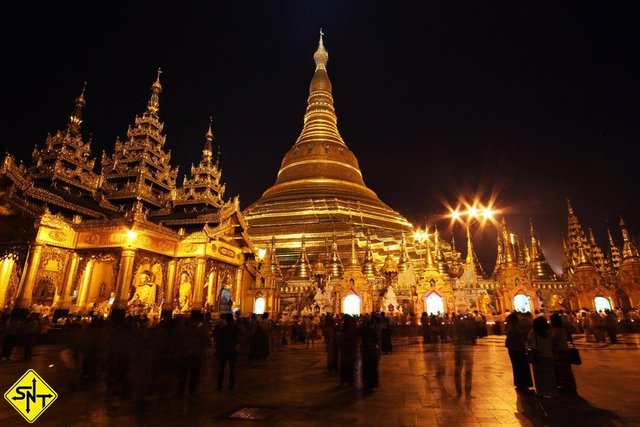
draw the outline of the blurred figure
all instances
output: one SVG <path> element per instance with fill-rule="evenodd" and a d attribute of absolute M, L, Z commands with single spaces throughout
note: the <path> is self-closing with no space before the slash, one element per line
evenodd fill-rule
<path fill-rule="evenodd" d="M 327 368 L 329 373 L 333 373 L 338 371 L 338 335 L 337 326 L 334 318 L 331 314 L 327 314 L 324 324 L 323 333 L 325 344 L 325 348 L 327 355 Z"/>
<path fill-rule="evenodd" d="M 379 379 L 378 370 L 378 366 L 380 354 L 380 350 L 378 346 L 379 338 L 375 326 L 375 319 L 366 320 L 363 325 L 360 333 L 361 343 L 360 347 L 362 360 L 362 381 L 366 391 L 370 392 L 374 391 L 378 386 Z"/>
<path fill-rule="evenodd" d="M 561 317 L 557 312 L 550 316 L 551 324 L 551 345 L 553 356 L 556 380 L 558 388 L 563 392 L 572 393 L 576 393 L 576 384 L 570 361 L 570 356 L 568 344 L 569 339 Z"/>
<path fill-rule="evenodd" d="M 474 357 L 474 346 L 476 343 L 476 328 L 473 317 L 467 313 L 467 309 L 462 309 L 459 316 L 455 318 L 453 325 L 455 360 L 455 377 L 456 393 L 459 398 L 462 394 L 462 371 L 464 367 L 465 379 L 464 390 L 467 399 L 471 399 L 473 361 Z"/>
<path fill-rule="evenodd" d="M 384 312 L 380 312 L 381 337 L 381 353 L 386 354 L 392 353 L 393 348 L 392 347 L 392 343 L 391 339 L 392 333 L 392 329 L 390 321 L 386 316 Z"/>
<path fill-rule="evenodd" d="M 356 342 L 356 332 L 355 323 L 353 317 L 349 315 L 344 315 L 342 326 L 339 335 L 339 353 L 340 375 L 340 385 L 346 384 L 349 385 L 353 385 L 354 381 L 355 360 Z"/>
<path fill-rule="evenodd" d="M 611 344 L 617 344 L 618 342 L 616 331 L 618 321 L 618 317 L 615 312 L 609 309 L 605 309 L 605 317 L 604 321 L 605 325 L 605 328 Z"/>
<path fill-rule="evenodd" d="M 527 337 L 527 331 L 521 328 L 519 321 L 517 312 L 513 312 L 506 317 L 506 337 L 505 346 L 507 347 L 512 367 L 514 382 L 514 386 L 519 390 L 527 390 L 533 386 L 531 375 L 525 352 L 525 345 Z"/>
<path fill-rule="evenodd" d="M 527 343 L 530 349 L 538 352 L 539 357 L 538 363 L 532 364 L 534 385 L 536 392 L 539 396 L 553 398 L 558 397 L 558 393 L 555 372 L 549 327 L 547 320 L 543 317 L 537 317 L 533 322 L 533 327 L 528 336 Z"/>
<path fill-rule="evenodd" d="M 216 348 L 215 350 L 219 365 L 217 380 L 217 389 L 222 390 L 224 382 L 225 369 L 227 364 L 229 364 L 229 379 L 228 388 L 232 391 L 235 385 L 236 371 L 236 360 L 238 352 L 239 336 L 239 330 L 234 321 L 233 316 L 229 313 L 225 313 L 223 320 L 224 324 L 219 328 L 216 338 Z"/>

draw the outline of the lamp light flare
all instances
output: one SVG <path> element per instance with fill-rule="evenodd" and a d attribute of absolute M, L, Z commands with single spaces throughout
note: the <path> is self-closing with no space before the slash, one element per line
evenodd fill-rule
<path fill-rule="evenodd" d="M 459 220 L 461 216 L 461 214 L 458 210 L 454 210 L 453 212 L 452 210 L 451 217 L 455 220 Z"/>
<path fill-rule="evenodd" d="M 470 207 L 468 210 L 468 216 L 472 218 L 477 217 L 478 213 L 478 209 L 475 207 Z"/>
<path fill-rule="evenodd" d="M 129 241 L 130 242 L 131 242 L 136 238 L 137 234 L 137 232 L 133 230 L 128 230 L 127 233 L 127 237 Z"/>
<path fill-rule="evenodd" d="M 259 260 L 262 260 L 264 257 L 266 253 L 266 249 L 260 248 L 261 249 L 257 249 L 257 256 Z"/>
<path fill-rule="evenodd" d="M 482 216 L 487 219 L 489 219 L 493 218 L 494 214 L 494 212 L 489 208 L 484 208 L 482 211 Z"/>

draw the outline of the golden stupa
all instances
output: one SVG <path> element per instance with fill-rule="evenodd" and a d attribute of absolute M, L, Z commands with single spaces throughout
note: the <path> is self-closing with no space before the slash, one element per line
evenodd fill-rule
<path fill-rule="evenodd" d="M 312 261 L 326 253 L 328 245 L 336 239 L 343 259 L 349 259 L 352 234 L 356 236 L 356 245 L 361 258 L 364 252 L 367 238 L 370 239 L 375 258 L 381 262 L 391 252 L 400 255 L 400 242 L 403 232 L 411 232 L 412 224 L 399 213 L 380 200 L 374 191 L 367 187 L 355 155 L 345 143 L 339 132 L 332 94 L 332 85 L 327 72 L 328 53 L 324 46 L 321 32 L 318 47 L 314 55 L 315 72 L 310 84 L 310 90 L 303 128 L 293 147 L 285 154 L 274 185 L 265 191 L 260 199 L 243 212 L 249 224 L 249 233 L 255 245 L 266 247 L 274 235 L 279 257 L 285 265 L 294 263 L 300 251 L 300 243 L 304 235 L 307 251 Z"/>

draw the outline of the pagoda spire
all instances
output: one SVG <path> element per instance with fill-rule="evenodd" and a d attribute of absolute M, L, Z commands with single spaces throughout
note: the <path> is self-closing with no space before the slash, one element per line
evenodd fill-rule
<path fill-rule="evenodd" d="M 162 87 L 160 81 L 160 76 L 162 72 L 161 68 L 158 68 L 157 77 L 155 81 L 152 86 L 152 93 L 147 105 L 147 113 L 157 115 L 159 108 L 159 95 L 162 91 Z"/>
<path fill-rule="evenodd" d="M 226 187 L 221 181 L 221 171 L 216 164 L 212 163 L 212 144 L 213 140 L 212 121 L 210 117 L 208 130 L 205 135 L 205 142 L 200 163 L 196 166 L 192 165 L 189 178 L 185 176 L 182 188 L 177 189 L 174 204 L 175 207 L 180 207 L 186 211 L 193 211 L 194 208 L 201 213 L 207 208 L 217 209 L 222 207 L 225 202 L 223 198 Z"/>
<path fill-rule="evenodd" d="M 58 188 L 64 192 L 91 198 L 95 195 L 99 182 L 99 175 L 94 172 L 95 159 L 91 155 L 91 139 L 84 141 L 80 131 L 80 126 L 82 122 L 82 111 L 85 104 L 84 96 L 86 83 L 77 99 L 76 97 L 74 110 L 71 114 L 65 130 L 58 130 L 54 135 L 48 134 L 44 148 L 35 147 L 32 153 L 33 162 L 28 172 L 28 178 L 39 182 L 37 186 Z"/>
<path fill-rule="evenodd" d="M 310 277 L 311 268 L 309 260 L 306 252 L 305 237 L 303 234 L 301 244 L 301 251 L 298 259 L 294 268 L 294 279 L 309 279 Z"/>
<path fill-rule="evenodd" d="M 448 265 L 443 254 L 440 241 L 440 235 L 436 224 L 434 232 L 435 260 L 436 264 L 439 273 L 447 276 L 451 273 Z"/>
<path fill-rule="evenodd" d="M 408 270 L 410 266 L 410 260 L 409 256 L 407 252 L 406 242 L 406 238 L 404 232 L 402 232 L 401 246 L 400 251 L 400 259 L 397 265 L 399 272 L 404 272 Z"/>
<path fill-rule="evenodd" d="M 335 231 L 333 234 L 333 240 L 331 245 L 331 249 L 329 267 L 330 274 L 332 279 L 339 279 L 343 277 L 344 270 L 342 262 L 340 256 L 336 239 Z"/>
<path fill-rule="evenodd" d="M 621 255 L 620 250 L 617 246 L 613 238 L 609 228 L 607 228 L 608 239 L 610 248 L 609 247 L 609 252 L 611 259 L 610 265 L 615 271 L 619 268 L 621 261 Z"/>
<path fill-rule="evenodd" d="M 355 247 L 355 236 L 352 231 L 351 238 L 351 253 L 349 261 L 347 268 L 347 270 L 355 271 L 360 270 L 360 265 L 359 261 L 357 257 L 357 253 Z"/>
<path fill-rule="evenodd" d="M 75 99 L 75 106 L 74 110 L 70 116 L 67 126 L 67 129 L 70 134 L 77 137 L 80 133 L 80 128 L 82 121 L 82 115 L 83 109 L 85 105 L 85 98 L 84 98 L 87 82 L 85 81 L 82 88 L 80 95 Z"/>
<path fill-rule="evenodd" d="M 430 248 L 430 242 L 428 236 L 428 227 L 426 233 L 427 237 L 425 243 L 425 258 L 426 266 L 425 266 L 427 270 L 436 270 L 434 260 L 434 258 Z"/>
<path fill-rule="evenodd" d="M 503 252 L 504 260 L 505 264 L 510 265 L 517 265 L 517 261 L 514 249 L 513 241 L 513 237 L 508 231 L 506 220 L 503 216 L 501 223 L 502 230 Z"/>
<path fill-rule="evenodd" d="M 363 274 L 369 278 L 373 278 L 377 273 L 375 262 L 373 256 L 373 252 L 371 248 L 371 243 L 369 234 L 367 237 L 365 255 L 363 265 Z"/>
<path fill-rule="evenodd" d="M 269 248 L 269 264 L 271 273 L 277 278 L 282 278 L 282 272 L 281 272 L 277 255 L 275 245 L 275 236 L 272 236 L 271 242 Z"/>
<path fill-rule="evenodd" d="M 593 231 L 590 226 L 588 230 L 589 241 L 589 245 L 591 256 L 591 260 L 594 265 L 601 273 L 605 273 L 605 256 L 600 248 L 597 244 Z"/>
<path fill-rule="evenodd" d="M 555 281 L 559 279 L 557 275 L 548 262 L 545 257 L 541 247 L 541 243 L 534 230 L 533 222 L 530 218 L 531 250 L 527 264 L 527 267 L 531 280 L 538 281 L 548 281 L 550 280 Z M 564 246 L 564 239 L 563 241 L 563 248 Z"/>
<path fill-rule="evenodd" d="M 212 164 L 213 150 L 212 145 L 214 137 L 212 130 L 212 118 L 210 115 L 209 122 L 209 127 L 207 132 L 205 136 L 205 146 L 203 150 L 203 162 L 207 164 Z"/>
<path fill-rule="evenodd" d="M 623 240 L 623 244 L 622 257 L 623 261 L 633 258 L 639 258 L 639 253 L 637 248 L 634 243 L 630 233 L 629 228 L 621 217 L 620 223 L 620 227 L 622 232 Z"/>
<path fill-rule="evenodd" d="M 539 243 L 536 237 L 536 236 L 532 219 L 530 217 L 530 233 L 531 245 L 530 258 L 533 262 L 534 261 L 538 259 L 538 249 L 539 249 L 538 245 Z"/>

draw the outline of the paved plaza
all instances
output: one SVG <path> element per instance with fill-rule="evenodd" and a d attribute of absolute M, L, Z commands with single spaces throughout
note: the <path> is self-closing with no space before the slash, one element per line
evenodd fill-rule
<path fill-rule="evenodd" d="M 104 380 L 90 386 L 75 384 L 69 362 L 69 352 L 55 345 L 37 347 L 32 362 L 5 362 L 0 365 L 0 387 L 3 393 L 29 368 L 34 368 L 59 394 L 58 399 L 34 424 L 45 426 L 120 426 L 137 425 L 154 426 L 213 425 L 245 426 L 253 425 L 314 426 L 455 426 L 459 425 L 598 426 L 640 425 L 640 335 L 625 335 L 617 345 L 577 342 L 584 364 L 574 368 L 580 396 L 563 396 L 554 400 L 542 400 L 532 395 L 516 393 L 512 385 L 512 375 L 503 337 L 491 336 L 480 339 L 475 349 L 472 399 L 456 398 L 453 371 L 453 350 L 450 344 L 436 347 L 400 338 L 394 340 L 394 354 L 383 355 L 380 364 L 380 388 L 372 393 L 366 393 L 360 383 L 351 387 L 339 385 L 337 374 L 327 374 L 323 342 L 316 342 L 315 348 L 308 349 L 302 344 L 289 345 L 271 354 L 268 360 L 249 366 L 244 363 L 239 366 L 236 390 L 215 392 L 213 380 L 213 355 L 209 354 L 197 396 L 176 398 L 172 390 L 154 394 L 140 403 L 137 399 L 106 398 Z M 0 406 L 0 426 L 22 426 L 27 424 L 4 400 Z M 444 368 L 444 375 L 436 374 Z"/>

